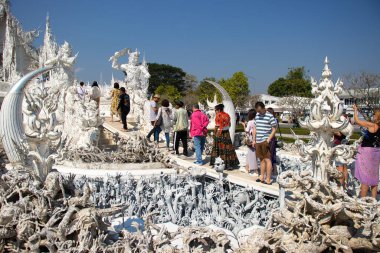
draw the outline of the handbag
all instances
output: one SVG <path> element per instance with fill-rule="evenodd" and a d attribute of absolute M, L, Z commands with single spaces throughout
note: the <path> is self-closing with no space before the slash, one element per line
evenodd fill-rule
<path fill-rule="evenodd" d="M 246 132 L 243 140 L 243 144 L 247 146 L 252 146 L 252 141 L 253 143 L 251 132 L 249 131 L 248 133 Z"/>
<path fill-rule="evenodd" d="M 284 144 L 282 140 L 281 141 L 282 137 L 280 126 L 277 120 L 277 124 L 280 135 L 280 138 L 276 140 L 276 148 L 281 148 L 279 149 L 283 148 Z"/>
<path fill-rule="evenodd" d="M 243 144 L 247 146 L 251 146 L 252 145 L 252 141 L 249 137 L 249 134 L 246 134 L 243 140 Z"/>
<path fill-rule="evenodd" d="M 162 114 L 162 110 L 161 110 L 158 118 L 155 122 L 155 126 L 161 126 L 163 122 Z"/>

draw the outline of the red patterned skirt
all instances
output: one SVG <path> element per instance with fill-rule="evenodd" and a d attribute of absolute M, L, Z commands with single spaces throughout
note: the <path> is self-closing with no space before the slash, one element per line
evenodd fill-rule
<path fill-rule="evenodd" d="M 230 134 L 228 130 L 224 130 L 221 134 L 217 135 L 217 134 L 214 134 L 214 140 L 211 155 L 210 165 L 214 165 L 215 164 L 215 160 L 217 157 L 221 157 L 221 158 L 224 162 L 226 167 L 224 168 L 229 169 L 231 169 L 236 167 L 239 165 L 239 161 L 230 137 Z M 218 131 L 216 129 L 215 133 Z"/>

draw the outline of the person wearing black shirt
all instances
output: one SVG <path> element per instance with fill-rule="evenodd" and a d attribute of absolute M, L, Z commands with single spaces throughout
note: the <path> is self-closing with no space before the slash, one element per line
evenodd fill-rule
<path fill-rule="evenodd" d="M 128 94 L 126 94 L 126 91 L 124 87 L 122 87 L 120 88 L 121 94 L 119 97 L 118 111 L 120 108 L 122 122 L 123 124 L 123 130 L 126 131 L 127 131 L 127 115 L 129 114 L 130 110 L 130 98 Z"/>

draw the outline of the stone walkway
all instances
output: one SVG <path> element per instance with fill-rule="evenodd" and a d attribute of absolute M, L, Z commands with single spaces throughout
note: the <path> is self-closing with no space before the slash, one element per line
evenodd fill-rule
<path fill-rule="evenodd" d="M 256 183 L 257 175 L 253 175 L 245 173 L 244 170 L 234 170 L 230 171 L 225 171 L 224 176 L 231 182 L 238 185 L 251 188 L 265 193 L 269 195 L 275 196 L 279 196 L 279 185 L 275 182 L 272 183 L 272 185 L 268 185 L 257 182 Z M 194 164 L 195 160 L 195 155 L 189 152 L 191 156 L 187 157 L 183 156 L 179 156 L 168 153 L 178 164 L 186 168 L 200 170 L 208 176 L 218 179 L 219 175 L 209 164 L 209 157 L 204 157 L 206 164 L 202 166 L 196 165 Z M 110 131 L 114 133 L 117 132 L 122 137 L 127 137 L 132 130 L 128 130 L 127 132 L 122 131 L 122 124 L 119 122 L 111 122 L 109 118 L 105 118 L 105 123 L 104 121 L 103 127 Z M 163 143 L 159 143 L 159 148 L 166 149 Z M 133 129 L 133 125 L 128 124 L 128 129 Z M 275 181 L 275 177 L 272 177 L 272 180 Z"/>

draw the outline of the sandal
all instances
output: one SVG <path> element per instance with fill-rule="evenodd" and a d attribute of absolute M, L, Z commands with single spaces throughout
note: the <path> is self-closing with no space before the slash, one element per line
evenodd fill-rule
<path fill-rule="evenodd" d="M 265 183 L 265 182 L 261 180 L 259 178 L 255 180 L 257 181 L 255 182 Z"/>
<path fill-rule="evenodd" d="M 270 183 L 264 182 L 263 183 L 263 184 L 270 185 L 272 185 L 272 181 L 268 182 Z"/>

